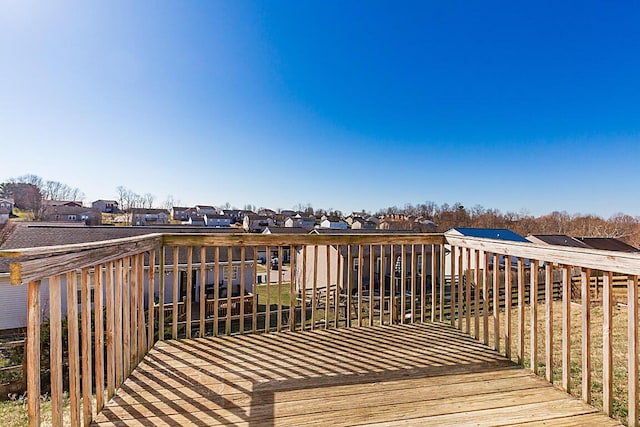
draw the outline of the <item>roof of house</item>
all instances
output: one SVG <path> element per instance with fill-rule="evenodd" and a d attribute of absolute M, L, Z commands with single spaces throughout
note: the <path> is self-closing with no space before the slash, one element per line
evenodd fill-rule
<path fill-rule="evenodd" d="M 117 204 L 119 203 L 115 200 L 114 200 L 99 199 L 94 201 L 91 203 L 96 203 L 103 202 L 108 203 Z"/>
<path fill-rule="evenodd" d="M 166 226 L 158 227 L 154 226 L 136 227 L 90 226 L 79 225 L 75 226 L 33 222 L 10 222 L 0 229 L 0 250 L 51 246 L 94 242 L 122 238 L 139 236 L 156 233 L 188 233 L 192 234 L 203 233 L 233 233 L 238 231 L 232 228 L 213 228 L 182 226 Z M 0 258 L 0 272 L 7 272 L 9 260 L 5 258 Z M 226 260 L 226 249 L 219 252 L 224 254 Z M 194 255 L 200 251 L 194 251 Z"/>
<path fill-rule="evenodd" d="M 613 251 L 628 252 L 634 253 L 640 251 L 639 249 L 627 244 L 620 240 L 615 238 L 591 237 L 580 237 L 579 240 L 590 247 L 594 249 Z"/>
<path fill-rule="evenodd" d="M 531 242 L 522 236 L 510 230 L 506 229 L 480 228 L 459 228 L 455 227 L 447 231 L 445 234 L 455 232 L 463 236 L 501 240 L 530 243 Z"/>
<path fill-rule="evenodd" d="M 531 241 L 533 239 L 529 239 L 531 238 L 539 240 L 547 244 L 554 245 L 569 247 L 585 248 L 589 248 L 589 246 L 577 239 L 573 237 L 567 235 L 561 234 L 534 234 L 526 237 Z"/>
<path fill-rule="evenodd" d="M 162 209 L 144 208 L 134 208 L 130 211 L 134 214 L 164 214 L 168 215 L 169 213 L 166 209 Z"/>
<path fill-rule="evenodd" d="M 58 206 L 50 206 L 46 208 L 45 213 L 47 215 L 75 215 L 89 213 L 97 215 L 100 215 L 100 211 L 96 208 L 79 206 L 70 206 L 60 205 Z"/>

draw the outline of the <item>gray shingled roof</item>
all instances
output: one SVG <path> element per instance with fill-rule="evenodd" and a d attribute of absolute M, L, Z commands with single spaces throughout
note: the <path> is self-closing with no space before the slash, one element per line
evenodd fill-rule
<path fill-rule="evenodd" d="M 139 236 L 156 233 L 235 233 L 236 229 L 175 226 L 149 227 L 151 226 L 129 227 L 62 225 L 47 223 L 19 222 L 10 222 L 0 229 L 0 250 L 84 243 Z M 9 260 L 0 257 L 0 272 L 7 272 Z M 186 263 L 186 249 L 181 249 L 179 263 Z M 173 263 L 172 251 L 168 249 L 165 264 Z M 223 248 L 220 252 L 220 261 L 227 261 L 227 251 Z M 234 248 L 233 258 L 238 261 L 240 257 L 240 248 Z M 193 262 L 199 262 L 199 249 L 195 249 Z M 247 260 L 254 255 L 247 248 Z M 213 248 L 208 250 L 213 258 Z M 211 255 L 207 254 L 207 259 Z"/>

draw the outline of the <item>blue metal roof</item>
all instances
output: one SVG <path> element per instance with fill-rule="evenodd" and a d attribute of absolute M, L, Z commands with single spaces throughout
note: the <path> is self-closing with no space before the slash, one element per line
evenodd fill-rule
<path fill-rule="evenodd" d="M 527 239 L 510 230 L 506 229 L 480 228 L 454 228 L 451 230 L 455 230 L 465 236 L 501 240 L 530 243 Z"/>

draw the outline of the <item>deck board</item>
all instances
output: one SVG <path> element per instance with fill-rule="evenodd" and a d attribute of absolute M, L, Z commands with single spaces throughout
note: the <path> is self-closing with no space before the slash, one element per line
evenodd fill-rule
<path fill-rule="evenodd" d="M 183 340 L 158 342 L 97 418 L 95 424 L 101 426 L 188 425 L 293 426 L 508 425 L 620 425 L 593 409 L 517 366 L 494 351 L 448 325 L 427 323 L 423 324 L 383 326 Z"/>

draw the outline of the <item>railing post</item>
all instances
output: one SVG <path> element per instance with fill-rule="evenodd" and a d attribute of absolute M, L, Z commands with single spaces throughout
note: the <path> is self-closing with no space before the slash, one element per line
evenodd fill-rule
<path fill-rule="evenodd" d="M 550 262 L 545 263 L 545 301 L 546 305 L 545 318 L 545 357 L 546 355 L 545 364 L 545 376 L 547 381 L 553 383 L 553 268 Z"/>
<path fill-rule="evenodd" d="M 537 310 L 538 300 L 538 260 L 532 260 L 530 264 L 530 310 L 531 314 L 530 319 L 530 368 L 534 374 L 537 373 L 537 343 L 538 345 L 537 336 L 537 328 L 538 314 Z"/>
<path fill-rule="evenodd" d="M 40 426 L 40 394 L 41 390 L 40 377 L 40 340 L 41 312 L 40 295 L 41 281 L 33 281 L 28 283 L 28 296 L 27 313 L 28 317 L 27 328 L 27 388 L 29 427 Z"/>

